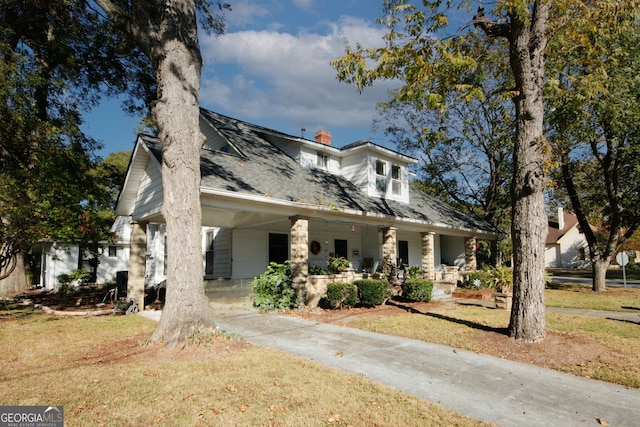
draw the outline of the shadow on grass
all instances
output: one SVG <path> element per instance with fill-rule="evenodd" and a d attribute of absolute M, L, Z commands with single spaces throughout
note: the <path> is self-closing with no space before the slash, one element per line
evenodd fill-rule
<path fill-rule="evenodd" d="M 410 306 L 402 304 L 401 302 L 390 300 L 386 303 L 402 309 L 410 313 L 418 314 L 442 320 L 462 325 L 474 329 L 501 334 L 502 335 L 508 336 L 508 328 L 501 328 L 493 327 L 470 321 L 432 312 L 423 312 Z"/>

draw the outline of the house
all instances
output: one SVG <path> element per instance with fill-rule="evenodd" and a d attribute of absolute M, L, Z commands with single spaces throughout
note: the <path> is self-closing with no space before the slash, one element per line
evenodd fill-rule
<path fill-rule="evenodd" d="M 265 271 L 270 262 L 282 262 L 289 259 L 298 266 L 296 281 L 303 286 L 310 285 L 308 265 L 326 267 L 329 256 L 346 257 L 355 273 L 386 263 L 421 266 L 428 277 L 435 278 L 444 268 L 475 269 L 475 252 L 477 239 L 496 241 L 499 231 L 486 222 L 462 212 L 414 188 L 409 182 L 410 167 L 418 161 L 406 155 L 366 141 L 360 141 L 338 148 L 333 145 L 329 131 L 317 131 L 314 141 L 290 135 L 201 109 L 200 126 L 206 138 L 201 157 L 201 194 L 203 237 L 203 277 L 209 287 L 230 284 L 246 285 L 255 277 Z M 159 139 L 141 134 L 137 139 L 115 214 L 131 221 L 132 243 L 128 290 L 140 299 L 142 287 L 155 285 L 165 278 L 165 250 L 164 223 L 161 213 L 163 190 L 161 175 L 161 148 Z"/>
<path fill-rule="evenodd" d="M 548 221 L 548 232 L 545 247 L 545 267 L 550 268 L 586 268 L 590 266 L 590 262 L 588 254 L 588 245 L 585 236 L 580 230 L 576 215 L 559 207 L 558 212 L 556 217 Z"/>
<path fill-rule="evenodd" d="M 89 254 L 81 251 L 79 245 L 65 244 L 50 240 L 42 240 L 32 248 L 31 252 L 35 260 L 34 285 L 42 288 L 51 290 L 57 288 L 59 284 L 58 277 L 70 273 L 74 270 L 84 270 L 92 274 L 92 280 L 99 284 L 122 282 L 129 267 L 129 248 L 130 222 L 125 216 L 116 219 L 111 231 L 116 229 L 120 231 L 119 235 L 125 237 L 108 242 L 101 242 L 101 253 L 97 259 L 93 259 Z"/>

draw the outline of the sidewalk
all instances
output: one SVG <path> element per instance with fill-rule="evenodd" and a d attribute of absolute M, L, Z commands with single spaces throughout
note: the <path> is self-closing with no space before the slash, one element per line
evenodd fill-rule
<path fill-rule="evenodd" d="M 262 314 L 254 310 L 230 308 L 217 310 L 217 324 L 222 329 L 236 333 L 256 345 L 267 346 L 311 360 L 323 365 L 362 375 L 370 379 L 474 418 L 507 426 L 599 426 L 602 419 L 611 426 L 635 426 L 640 424 L 640 391 L 489 356 L 435 344 L 273 314 Z"/>

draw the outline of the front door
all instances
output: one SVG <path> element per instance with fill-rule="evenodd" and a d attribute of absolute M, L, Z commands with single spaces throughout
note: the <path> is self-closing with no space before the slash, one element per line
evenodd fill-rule
<path fill-rule="evenodd" d="M 347 240 L 343 239 L 335 239 L 334 243 L 335 249 L 335 257 L 343 257 L 347 259 L 348 259 L 348 251 Z"/>
<path fill-rule="evenodd" d="M 289 257 L 289 247 L 288 236 L 287 234 L 269 233 L 269 263 L 274 262 L 279 264 L 283 264 Z"/>

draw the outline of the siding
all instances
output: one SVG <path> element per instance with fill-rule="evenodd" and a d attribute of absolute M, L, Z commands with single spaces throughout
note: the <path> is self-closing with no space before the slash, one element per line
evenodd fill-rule
<path fill-rule="evenodd" d="M 134 218 L 144 217 L 150 213 L 159 212 L 161 208 L 163 200 L 163 193 L 161 171 L 151 162 L 149 162 L 142 178 L 136 195 L 135 206 L 132 216 Z"/>

